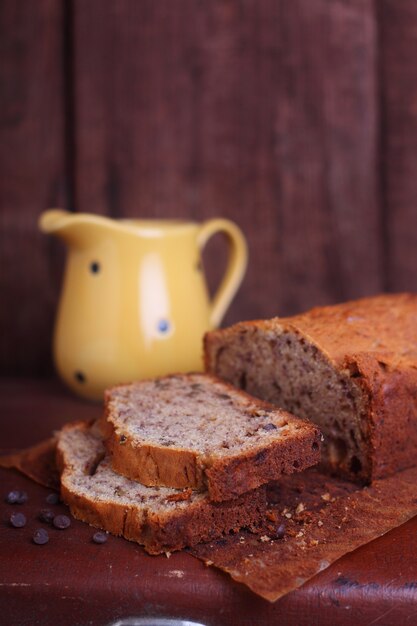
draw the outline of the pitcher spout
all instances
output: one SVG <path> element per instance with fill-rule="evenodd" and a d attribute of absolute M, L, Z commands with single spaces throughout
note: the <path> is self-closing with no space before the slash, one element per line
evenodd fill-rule
<path fill-rule="evenodd" d="M 104 228 L 112 228 L 112 222 L 107 218 L 95 215 L 79 213 L 74 213 L 61 209 L 50 209 L 41 214 L 38 223 L 39 228 L 43 233 L 54 235 L 60 238 L 69 245 L 74 246 L 82 246 L 90 242 L 92 230 L 96 232 Z"/>
<path fill-rule="evenodd" d="M 71 219 L 71 214 L 67 211 L 60 209 L 49 209 L 41 214 L 38 223 L 39 228 L 43 233 L 48 234 L 52 234 L 64 228 L 69 219 Z"/>

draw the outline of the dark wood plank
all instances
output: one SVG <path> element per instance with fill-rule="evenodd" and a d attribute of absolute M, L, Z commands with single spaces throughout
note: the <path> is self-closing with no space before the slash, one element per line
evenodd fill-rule
<path fill-rule="evenodd" d="M 219 214 L 238 221 L 249 239 L 251 258 L 247 278 L 225 321 L 295 312 L 310 306 L 377 292 L 383 288 L 382 271 L 381 225 L 378 198 L 378 111 L 376 75 L 376 27 L 373 0 L 293 0 L 261 0 L 196 2 L 192 0 L 127 0 L 123 2 L 74 1 L 77 208 L 117 216 L 206 218 Z M 220 263 L 211 259 L 212 273 L 220 273 Z M 215 258 L 221 244 L 213 244 Z"/>
<path fill-rule="evenodd" d="M 375 24 L 372 0 L 339 0 L 330 4 L 324 0 L 286 2 L 266 0 L 196 2 L 192 0 L 142 0 L 73 2 L 64 16 L 62 2 L 2 2 L 0 19 L 2 53 L 0 63 L 3 103 L 0 118 L 1 205 L 3 218 L 0 251 L 0 288 L 8 305 L 0 308 L 2 335 L 0 369 L 7 374 L 50 371 L 50 346 L 53 317 L 61 275 L 62 245 L 37 234 L 36 218 L 45 207 L 59 203 L 71 207 L 73 191 L 78 209 L 116 216 L 179 217 L 201 220 L 220 214 L 238 221 L 249 239 L 251 259 L 247 278 L 225 321 L 289 313 L 317 304 L 374 292 L 382 288 L 380 221 L 376 175 L 377 115 L 375 72 Z M 205 256 L 211 286 L 221 274 L 224 257 L 222 242 L 214 241 Z M 71 58 L 64 59 L 64 32 L 70 35 Z M 76 124 L 76 135 L 63 121 Z M 396 229 L 405 236 L 399 219 Z M 76 161 L 75 175 L 72 179 L 73 157 Z"/>
<path fill-rule="evenodd" d="M 386 271 L 389 290 L 417 291 L 417 230 L 415 226 L 417 195 L 417 68 L 415 60 L 417 53 L 417 3 L 413 0 L 381 0 L 377 5 L 379 10 L 381 90 L 382 141 L 381 148 L 384 199 L 386 216 Z"/>
<path fill-rule="evenodd" d="M 0 312 L 1 342 L 0 369 L 1 373 L 43 373 L 51 369 L 50 346 L 58 280 L 55 271 L 57 260 L 55 247 L 37 232 L 37 216 L 49 206 L 65 202 L 63 79 L 62 2 L 54 0 L 23 1 L 5 0 L 0 7 L 0 80 L 2 105 L 0 109 L 0 206 L 2 221 L 0 232 L 0 290 L 2 297 Z"/>

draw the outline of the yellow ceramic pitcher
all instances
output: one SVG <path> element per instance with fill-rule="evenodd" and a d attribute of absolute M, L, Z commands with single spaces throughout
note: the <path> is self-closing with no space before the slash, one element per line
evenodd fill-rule
<path fill-rule="evenodd" d="M 73 213 L 55 209 L 43 213 L 40 219 L 41 231 L 59 236 L 67 245 L 69 251 L 55 330 L 54 355 L 56 366 L 61 376 L 74 391 L 86 397 L 100 399 L 105 388 L 120 382 L 176 372 L 202 369 L 202 338 L 205 331 L 218 326 L 243 277 L 247 261 L 246 242 L 239 228 L 230 220 L 214 219 L 201 224 L 183 221 L 155 220 L 116 220 L 91 214 Z M 210 301 L 202 269 L 201 252 L 208 239 L 216 232 L 225 232 L 230 249 L 226 271 L 214 299 Z"/>

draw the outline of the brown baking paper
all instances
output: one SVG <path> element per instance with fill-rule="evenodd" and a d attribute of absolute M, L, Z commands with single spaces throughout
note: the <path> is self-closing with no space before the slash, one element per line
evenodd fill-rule
<path fill-rule="evenodd" d="M 417 468 L 413 468 L 377 482 L 367 488 L 359 488 L 351 483 L 330 478 L 312 470 L 285 478 L 270 489 L 271 499 L 275 501 L 271 506 L 269 518 L 278 517 L 278 522 L 266 521 L 262 530 L 256 535 L 246 531 L 216 542 L 198 546 L 190 551 L 193 555 L 225 571 L 235 580 L 246 585 L 256 594 L 272 602 L 298 587 L 344 555 L 380 536 L 417 515 Z M 285 523 L 285 533 L 283 539 L 274 539 L 274 529 Z"/>
<path fill-rule="evenodd" d="M 230 535 L 217 541 L 200 545 L 187 551 L 194 556 L 225 571 L 236 581 L 244 584 L 258 595 L 272 602 L 298 587 L 341 557 L 405 522 L 417 514 L 417 468 L 412 468 L 380 481 L 367 488 L 361 488 L 354 484 L 327 476 L 313 470 L 289 476 L 269 486 L 270 505 L 267 516 L 262 526 Z M 57 472 L 54 463 L 55 439 L 50 439 L 22 452 L 0 458 L 0 467 L 14 468 L 47 487 L 56 486 Z"/>
<path fill-rule="evenodd" d="M 0 467 L 14 469 L 18 470 L 36 482 L 49 488 L 59 490 L 60 479 L 55 460 L 56 439 L 52 436 L 51 438 L 31 447 L 12 454 L 0 456 Z"/>

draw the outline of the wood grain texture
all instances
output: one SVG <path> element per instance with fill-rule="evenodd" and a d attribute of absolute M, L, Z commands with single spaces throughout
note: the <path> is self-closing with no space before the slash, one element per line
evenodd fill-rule
<path fill-rule="evenodd" d="M 386 270 L 388 286 L 391 290 L 417 290 L 417 230 L 416 226 L 417 182 L 417 69 L 415 61 L 417 54 L 417 3 L 412 0 L 382 0 L 377 4 L 380 35 L 381 138 L 382 189 L 386 215 Z"/>
<path fill-rule="evenodd" d="M 201 221 L 219 214 L 238 222 L 249 240 L 250 262 L 246 278 L 223 324 L 243 319 L 295 313 L 313 306 L 383 291 L 417 290 L 417 231 L 414 225 L 417 79 L 413 61 L 417 45 L 417 10 L 412 0 L 214 0 L 205 3 L 199 0 L 89 0 L 22 2 L 3 1 L 0 11 L 1 45 L 0 180 L 1 191 L 0 289 L 7 306 L 0 307 L 1 342 L 0 371 L 7 373 L 49 372 L 51 368 L 50 350 L 53 316 L 61 280 L 63 246 L 38 234 L 35 220 L 44 207 L 57 204 L 112 216 L 177 217 Z M 205 252 L 206 269 L 212 290 L 223 272 L 226 248 L 218 235 Z"/>
<path fill-rule="evenodd" d="M 215 0 L 211 2 L 129 0 L 122 2 L 74 1 L 75 46 L 76 176 L 76 205 L 78 209 L 109 214 L 204 219 L 219 214 L 238 221 L 249 239 L 251 258 L 246 281 L 225 321 L 290 313 L 315 305 L 382 290 L 380 220 L 377 180 L 377 148 L 378 114 L 375 62 L 376 26 L 372 0 L 256 1 Z M 221 260 L 216 264 L 220 244 L 214 244 L 209 263 L 219 275 Z"/>
<path fill-rule="evenodd" d="M 3 373 L 43 373 L 50 370 L 50 351 L 51 327 L 56 300 L 57 286 L 56 265 L 59 260 L 55 247 L 37 232 L 37 217 L 48 206 L 65 201 L 64 136 L 63 118 L 62 33 L 63 18 L 61 1 L 41 0 L 37 2 L 5 0 L 0 6 L 0 84 L 2 105 L 0 109 L 0 202 L 1 216 L 0 239 L 0 292 L 2 296 L 0 311 L 1 345 L 0 368 Z"/>

